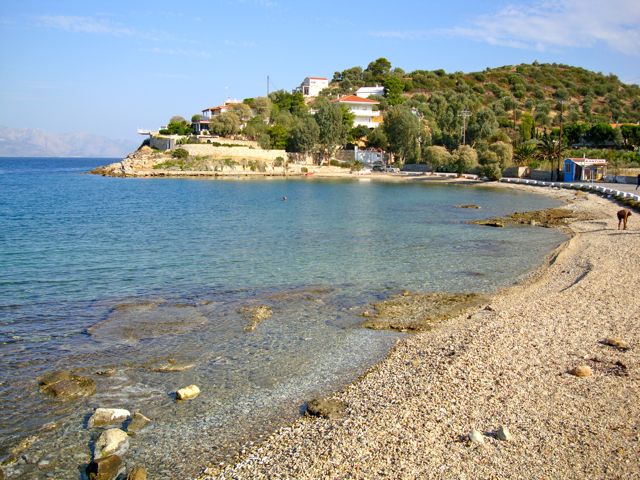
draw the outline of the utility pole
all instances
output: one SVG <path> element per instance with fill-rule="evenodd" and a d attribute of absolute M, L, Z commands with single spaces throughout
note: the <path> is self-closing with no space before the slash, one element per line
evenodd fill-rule
<path fill-rule="evenodd" d="M 466 122 L 468 117 L 470 117 L 470 111 L 466 109 L 465 109 L 460 112 L 459 117 L 460 115 L 463 119 L 462 133 L 463 139 L 463 145 L 467 144 L 466 143 Z"/>

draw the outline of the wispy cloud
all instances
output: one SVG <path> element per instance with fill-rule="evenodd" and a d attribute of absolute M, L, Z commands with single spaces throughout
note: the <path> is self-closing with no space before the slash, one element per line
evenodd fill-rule
<path fill-rule="evenodd" d="M 111 22 L 101 18 L 82 16 L 52 15 L 44 15 L 35 18 L 38 25 L 45 27 L 57 29 L 69 32 L 97 34 L 115 36 L 138 36 L 139 32 L 135 29 Z"/>
<path fill-rule="evenodd" d="M 468 26 L 456 27 L 446 32 L 452 35 L 467 37 L 490 44 L 521 48 L 532 48 L 538 50 L 546 50 L 559 47 L 590 47 L 598 43 L 602 43 L 617 51 L 627 54 L 636 55 L 640 54 L 640 3 L 636 0 L 610 0 L 605 4 L 597 0 L 540 0 L 523 5 L 509 5 L 496 12 L 478 17 Z"/>
<path fill-rule="evenodd" d="M 256 42 L 250 41 L 240 41 L 228 40 L 224 40 L 224 42 L 223 42 L 225 46 L 233 47 L 248 48 L 252 48 L 257 46 Z"/>
<path fill-rule="evenodd" d="M 435 30 L 407 30 L 378 32 L 371 35 L 383 38 L 412 40 L 435 35 L 444 35 L 467 38 L 494 45 L 543 51 L 553 49 L 571 47 L 591 47 L 599 43 L 605 44 L 611 49 L 630 55 L 640 55 L 640 2 L 636 0 L 609 0 L 606 4 L 599 0 L 535 0 L 522 4 L 510 4 L 496 11 L 476 17 L 467 24 L 450 28 Z"/>
<path fill-rule="evenodd" d="M 167 48 L 153 47 L 155 48 L 145 49 L 143 51 L 151 53 L 160 55 L 177 56 L 206 59 L 211 58 L 211 54 L 208 51 L 191 49 L 171 48 Z"/>

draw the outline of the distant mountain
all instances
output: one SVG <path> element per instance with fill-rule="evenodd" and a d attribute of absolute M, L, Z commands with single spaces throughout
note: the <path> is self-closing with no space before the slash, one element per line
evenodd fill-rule
<path fill-rule="evenodd" d="M 112 139 L 98 135 L 83 133 L 74 133 L 56 134 L 38 129 L 20 128 L 12 128 L 0 126 L 0 157 L 105 157 L 123 157 L 136 148 L 140 142 L 118 139 Z"/>

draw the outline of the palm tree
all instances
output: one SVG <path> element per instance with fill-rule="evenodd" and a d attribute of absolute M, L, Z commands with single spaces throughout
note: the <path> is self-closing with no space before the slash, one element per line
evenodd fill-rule
<path fill-rule="evenodd" d="M 550 162 L 552 168 L 551 179 L 554 180 L 554 169 L 555 171 L 555 181 L 559 180 L 560 163 L 563 158 L 567 148 L 562 140 L 552 139 L 551 135 L 545 134 L 537 145 L 538 157 L 542 160 Z M 553 169 L 556 164 L 557 168 Z"/>
<path fill-rule="evenodd" d="M 530 141 L 524 142 L 517 146 L 514 150 L 513 158 L 516 166 L 527 166 L 530 162 L 536 158 L 537 148 L 537 140 Z"/>

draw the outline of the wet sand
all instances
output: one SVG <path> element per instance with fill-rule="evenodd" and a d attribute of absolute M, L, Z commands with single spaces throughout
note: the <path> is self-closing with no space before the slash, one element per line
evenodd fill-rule
<path fill-rule="evenodd" d="M 615 214 L 621 207 L 605 198 L 566 191 L 501 184 L 505 188 L 523 188 L 565 200 L 577 219 L 563 227 L 574 236 L 551 256 L 547 265 L 532 274 L 523 284 L 502 291 L 486 303 L 399 342 L 386 358 L 351 386 L 331 397 L 347 404 L 345 415 L 336 419 L 305 417 L 271 435 L 263 444 L 247 449 L 234 465 L 211 466 L 201 478 L 239 479 L 280 478 L 302 479 L 345 478 L 640 478 L 640 298 L 638 294 L 640 257 L 640 218 L 632 216 L 627 231 L 618 231 Z M 580 378 L 568 372 L 578 366 L 589 366 L 593 375 Z M 505 425 L 513 435 L 509 441 L 496 439 L 496 430 Z M 630 347 L 626 350 L 604 344 L 605 338 L 617 338 Z M 485 443 L 469 442 L 468 433 L 477 429 Z"/>

